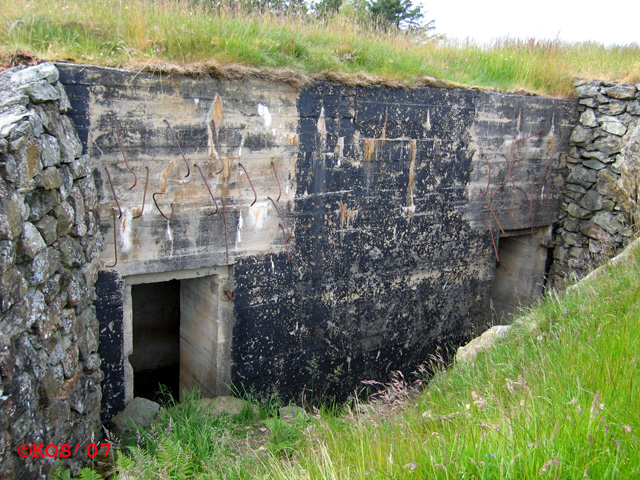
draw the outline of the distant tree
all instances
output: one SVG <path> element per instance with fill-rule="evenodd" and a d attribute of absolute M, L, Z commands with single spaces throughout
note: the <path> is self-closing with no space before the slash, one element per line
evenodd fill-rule
<path fill-rule="evenodd" d="M 409 27 L 418 27 L 424 15 L 421 6 L 414 6 L 411 0 L 369 0 L 368 5 L 368 10 L 377 21 L 386 26 L 394 26 L 398 28 L 402 26 Z"/>
<path fill-rule="evenodd" d="M 335 15 L 340 9 L 343 3 L 343 0 L 322 0 L 315 5 L 315 10 L 319 15 L 324 16 L 328 16 Z"/>

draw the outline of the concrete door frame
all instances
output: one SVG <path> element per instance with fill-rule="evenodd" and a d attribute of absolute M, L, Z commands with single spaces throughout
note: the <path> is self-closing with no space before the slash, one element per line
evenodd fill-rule
<path fill-rule="evenodd" d="M 214 365 L 209 364 L 207 368 L 215 368 L 215 385 L 210 387 L 209 392 L 213 392 L 217 395 L 223 395 L 229 392 L 231 369 L 231 352 L 233 321 L 234 321 L 233 304 L 226 292 L 233 292 L 233 276 L 231 266 L 217 266 L 213 267 L 144 274 L 129 275 L 123 278 L 124 285 L 122 290 L 123 310 L 123 349 L 124 381 L 124 396 L 125 404 L 129 403 L 134 397 L 134 372 L 128 358 L 133 352 L 133 310 L 132 285 L 166 282 L 172 280 L 187 280 L 191 281 L 199 279 L 212 282 L 211 293 L 217 297 L 217 311 L 214 317 L 217 324 L 214 328 L 216 332 L 214 357 L 216 361 Z"/>

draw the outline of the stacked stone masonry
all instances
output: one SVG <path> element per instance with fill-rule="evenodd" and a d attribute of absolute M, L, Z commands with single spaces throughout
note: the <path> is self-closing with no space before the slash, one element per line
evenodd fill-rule
<path fill-rule="evenodd" d="M 582 81 L 575 86 L 579 104 L 579 120 L 571 136 L 571 149 L 567 158 L 569 173 L 566 181 L 564 201 L 562 205 L 554 252 L 554 260 L 550 274 L 550 283 L 559 289 L 583 277 L 596 267 L 616 254 L 629 243 L 634 232 L 633 226 L 638 224 L 638 181 L 640 169 L 640 85 L 626 85 L 595 81 L 586 82 Z"/>
<path fill-rule="evenodd" d="M 101 240 L 96 216 L 97 192 L 82 145 L 67 113 L 71 107 L 53 64 L 43 64 L 33 67 L 11 69 L 0 74 L 0 478 L 43 478 L 61 458 L 21 458 L 18 448 L 23 444 L 71 444 L 83 453 L 62 460 L 74 473 L 86 458 L 86 445 L 97 439 L 100 429 L 101 378 L 97 324 L 93 302 Z"/>

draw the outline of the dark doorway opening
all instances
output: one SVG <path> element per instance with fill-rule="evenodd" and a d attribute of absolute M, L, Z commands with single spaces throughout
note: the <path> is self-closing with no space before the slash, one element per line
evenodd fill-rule
<path fill-rule="evenodd" d="M 180 359 L 180 312 L 181 284 L 180 280 L 172 280 L 164 282 L 131 285 L 132 302 L 133 352 L 129 358 L 134 374 L 134 395 L 157 401 L 167 400 L 161 392 L 169 393 L 177 400 L 179 393 Z"/>
<path fill-rule="evenodd" d="M 491 306 L 494 316 L 494 324 L 510 323 L 521 308 L 529 305 L 542 296 L 547 272 L 547 248 L 550 232 L 550 228 L 539 228 L 532 234 L 530 230 L 507 231 L 500 236 L 498 246 L 500 261 L 496 266 L 494 281 L 491 296 Z"/>

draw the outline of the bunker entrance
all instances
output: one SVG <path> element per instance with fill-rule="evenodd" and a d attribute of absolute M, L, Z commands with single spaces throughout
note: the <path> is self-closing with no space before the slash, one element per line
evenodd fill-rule
<path fill-rule="evenodd" d="M 133 352 L 129 359 L 134 375 L 134 395 L 158 401 L 160 395 L 160 384 L 176 399 L 179 392 L 180 354 L 180 280 L 170 280 L 172 281 L 136 285 L 132 285 L 133 345 Z"/>
<path fill-rule="evenodd" d="M 494 324 L 510 323 L 514 314 L 518 313 L 519 308 L 529 305 L 541 296 L 543 292 L 547 273 L 548 247 L 550 240 L 550 227 L 534 230 L 533 236 L 530 230 L 522 230 L 508 231 L 499 237 L 498 250 L 500 261 L 496 265 L 495 275 L 491 295 L 491 306 L 495 319 Z"/>
<path fill-rule="evenodd" d="M 145 275 L 134 279 L 131 285 L 131 352 L 129 359 L 132 375 L 126 389 L 126 397 L 138 396 L 155 400 L 163 400 L 161 390 L 172 395 L 176 400 L 186 391 L 197 387 L 204 397 L 212 397 L 226 393 L 230 366 L 229 347 L 231 308 L 225 293 L 220 280 L 228 281 L 228 275 L 215 275 L 192 278 L 174 278 L 162 281 L 162 276 Z"/>

